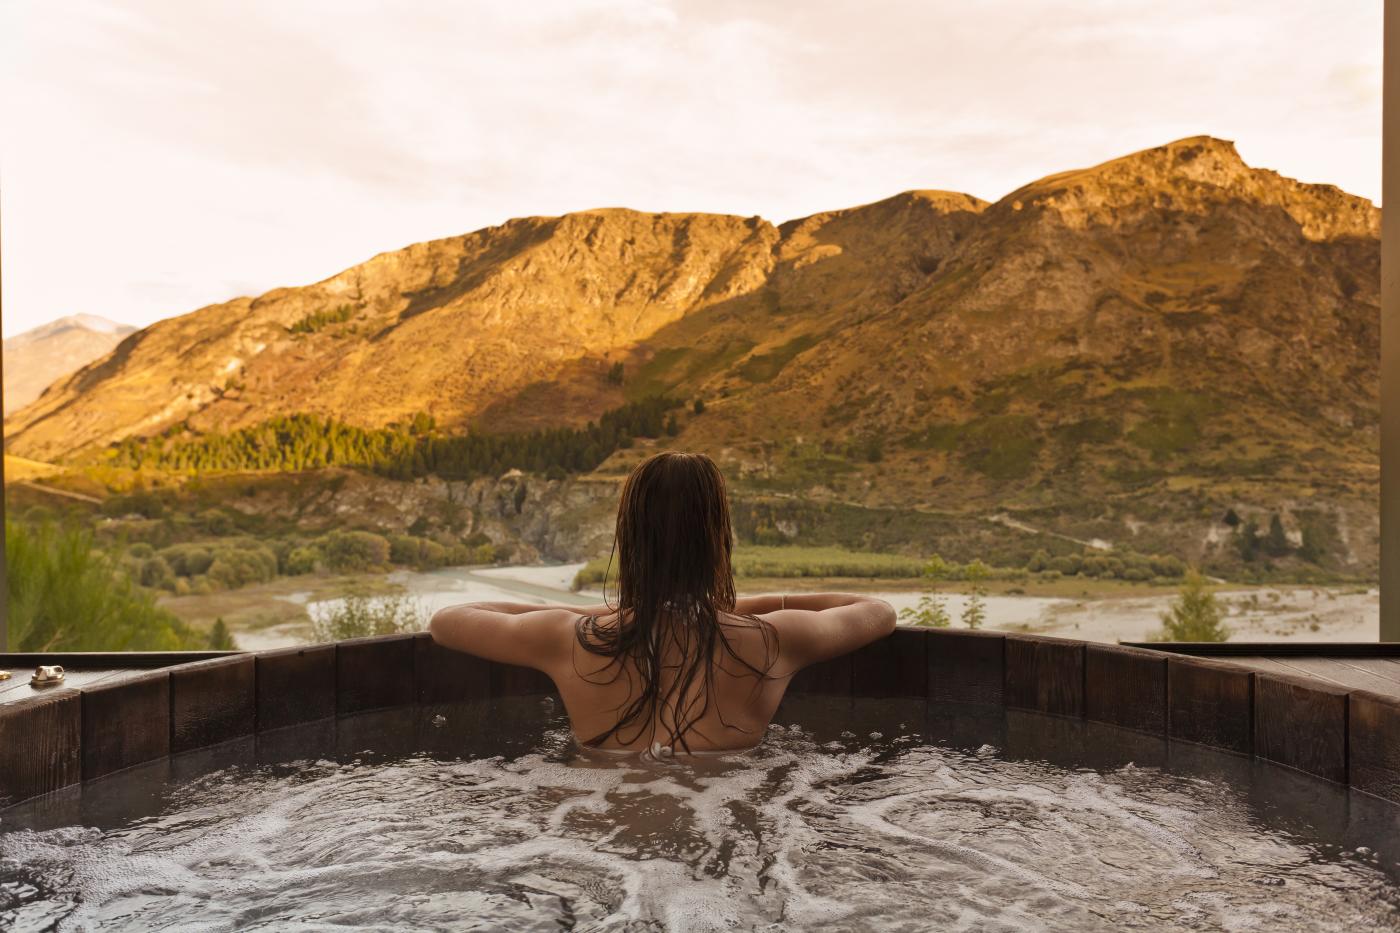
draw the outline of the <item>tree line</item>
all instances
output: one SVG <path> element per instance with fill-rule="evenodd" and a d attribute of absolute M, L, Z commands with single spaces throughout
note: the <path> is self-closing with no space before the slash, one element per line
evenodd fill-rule
<path fill-rule="evenodd" d="M 452 435 L 439 432 L 433 418 L 421 412 L 405 422 L 372 429 L 351 425 L 334 418 L 304 413 L 279 416 L 236 431 L 195 434 L 184 423 L 150 438 L 128 438 L 112 445 L 110 457 L 117 466 L 178 472 L 217 470 L 260 471 L 296 471 L 338 466 L 364 467 L 395 479 L 407 480 L 432 474 L 451 479 L 469 479 L 513 469 L 556 475 L 592 471 L 617 449 L 630 447 L 635 437 L 653 438 L 676 431 L 675 419 L 666 413 L 681 404 L 678 400 L 657 396 L 626 404 L 579 428 L 559 428 L 500 434 L 471 433 Z"/>

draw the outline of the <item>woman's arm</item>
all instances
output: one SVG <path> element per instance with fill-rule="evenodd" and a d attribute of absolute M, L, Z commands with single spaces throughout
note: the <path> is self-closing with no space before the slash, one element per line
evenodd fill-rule
<path fill-rule="evenodd" d="M 491 601 L 482 601 L 449 608 L 471 608 L 483 609 L 512 615 L 546 609 L 566 610 L 581 615 L 605 615 L 616 609 L 603 604 L 578 606 L 569 604 L 545 603 L 534 604 Z"/>
<path fill-rule="evenodd" d="M 445 608 L 434 614 L 429 625 L 429 634 L 438 645 L 495 661 L 529 667 L 549 673 L 567 658 L 572 642 L 576 610 L 525 604 L 477 603 Z"/>
<path fill-rule="evenodd" d="M 892 606 L 883 600 L 859 594 L 795 594 L 785 598 L 786 607 L 764 614 L 778 632 L 781 656 L 787 673 L 794 673 L 809 665 L 841 656 L 894 632 L 897 616 Z"/>
<path fill-rule="evenodd" d="M 850 605 L 860 602 L 883 602 L 872 597 L 862 595 L 831 593 L 802 593 L 800 594 L 746 596 L 737 598 L 735 610 L 737 613 L 762 615 L 782 609 L 804 609 L 812 611 L 818 611 Z"/>

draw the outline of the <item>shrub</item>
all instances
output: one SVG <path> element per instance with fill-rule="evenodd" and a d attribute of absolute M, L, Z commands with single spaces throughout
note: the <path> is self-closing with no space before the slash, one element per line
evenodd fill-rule
<path fill-rule="evenodd" d="M 314 546 L 303 546 L 294 548 L 288 553 L 283 570 L 287 575 L 299 575 L 313 572 L 318 569 L 323 560 L 323 553 Z"/>
<path fill-rule="evenodd" d="M 209 509 L 199 513 L 198 520 L 203 529 L 212 535 L 221 536 L 231 534 L 235 529 L 234 522 L 228 514 L 218 509 Z"/>
<path fill-rule="evenodd" d="M 178 650 L 200 647 L 201 641 L 175 615 L 156 606 L 152 595 L 136 588 L 105 554 L 94 549 L 89 532 L 46 524 L 31 527 L 7 520 L 5 548 L 8 567 L 8 604 L 11 650 L 25 652 L 77 651 Z"/>
<path fill-rule="evenodd" d="M 167 562 L 159 556 L 153 556 L 144 560 L 141 564 L 139 574 L 139 583 L 144 587 L 173 590 L 176 577 Z"/>
<path fill-rule="evenodd" d="M 162 549 L 159 553 L 169 565 L 174 573 L 183 577 L 194 577 L 206 573 L 213 561 L 214 556 L 209 549 L 201 545 L 179 544 Z"/>
<path fill-rule="evenodd" d="M 358 572 L 384 569 L 390 562 L 390 543 L 384 537 L 370 532 L 358 531 L 341 532 L 337 531 L 326 536 L 318 542 L 327 564 L 333 570 L 339 572 Z"/>
<path fill-rule="evenodd" d="M 127 515 L 136 514 L 148 519 L 159 519 L 165 514 L 164 504 L 160 498 L 150 492 L 138 491 L 126 495 L 113 496 L 104 501 L 101 508 L 104 514 L 113 517 L 122 517 Z"/>
<path fill-rule="evenodd" d="M 336 641 L 349 638 L 423 631 L 426 626 L 426 613 L 420 604 L 401 595 L 378 597 L 367 597 L 352 593 L 325 611 L 313 614 L 312 627 L 314 640 L 318 642 Z"/>
<path fill-rule="evenodd" d="M 313 312 L 297 320 L 288 328 L 289 332 L 297 334 L 307 334 L 314 333 L 334 324 L 348 322 L 354 315 L 356 310 L 351 304 L 343 304 L 333 309 L 324 309 Z"/>

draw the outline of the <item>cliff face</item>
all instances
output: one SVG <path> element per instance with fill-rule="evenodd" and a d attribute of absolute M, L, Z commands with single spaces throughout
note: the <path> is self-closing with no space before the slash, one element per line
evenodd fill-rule
<path fill-rule="evenodd" d="M 1367 503 L 1375 491 L 1378 405 L 1379 209 L 1331 186 L 1302 184 L 1244 164 L 1229 142 L 1199 136 L 1034 182 L 991 205 L 964 194 L 923 190 L 775 226 L 759 218 L 601 210 L 553 218 L 532 218 L 375 257 L 323 282 L 208 307 L 142 330 L 6 421 L 10 452 L 50 460 L 187 420 L 195 430 L 246 425 L 280 413 L 312 410 L 371 427 L 427 410 L 443 427 L 500 430 L 585 421 L 629 398 L 659 392 L 706 400 L 706 413 L 684 419 L 677 445 L 709 451 L 764 488 L 885 505 L 967 508 L 1006 503 L 1026 508 L 1193 489 L 1299 504 Z M 625 365 L 623 386 L 605 378 L 616 361 Z"/>

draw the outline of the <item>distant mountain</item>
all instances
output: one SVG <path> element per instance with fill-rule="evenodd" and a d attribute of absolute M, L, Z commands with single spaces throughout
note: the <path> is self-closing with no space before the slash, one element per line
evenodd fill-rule
<path fill-rule="evenodd" d="M 1245 164 L 1229 141 L 1196 137 L 1034 182 L 991 204 L 965 194 L 920 190 L 775 226 L 759 217 L 596 210 L 556 217 L 534 217 L 377 256 L 322 282 L 211 306 L 151 326 L 69 377 L 6 423 L 10 452 L 47 461 L 183 423 L 193 432 L 254 424 L 276 414 L 307 410 L 374 427 L 426 410 L 446 430 L 500 430 L 583 422 L 626 400 L 658 392 L 705 401 L 705 412 L 683 417 L 676 446 L 712 451 L 749 488 L 873 507 L 1036 514 L 1075 536 L 1117 539 L 1228 533 L 1210 525 L 1224 504 L 1283 510 L 1292 531 L 1314 512 L 1353 560 L 1373 556 L 1378 439 L 1379 208 L 1332 186 L 1303 184 Z M 608 372 L 622 362 L 621 385 Z"/>
<path fill-rule="evenodd" d="M 79 314 L 64 317 L 4 340 L 4 412 L 6 416 L 33 401 L 54 381 L 107 354 L 126 336 L 135 332 L 136 328 L 93 315 Z"/>

